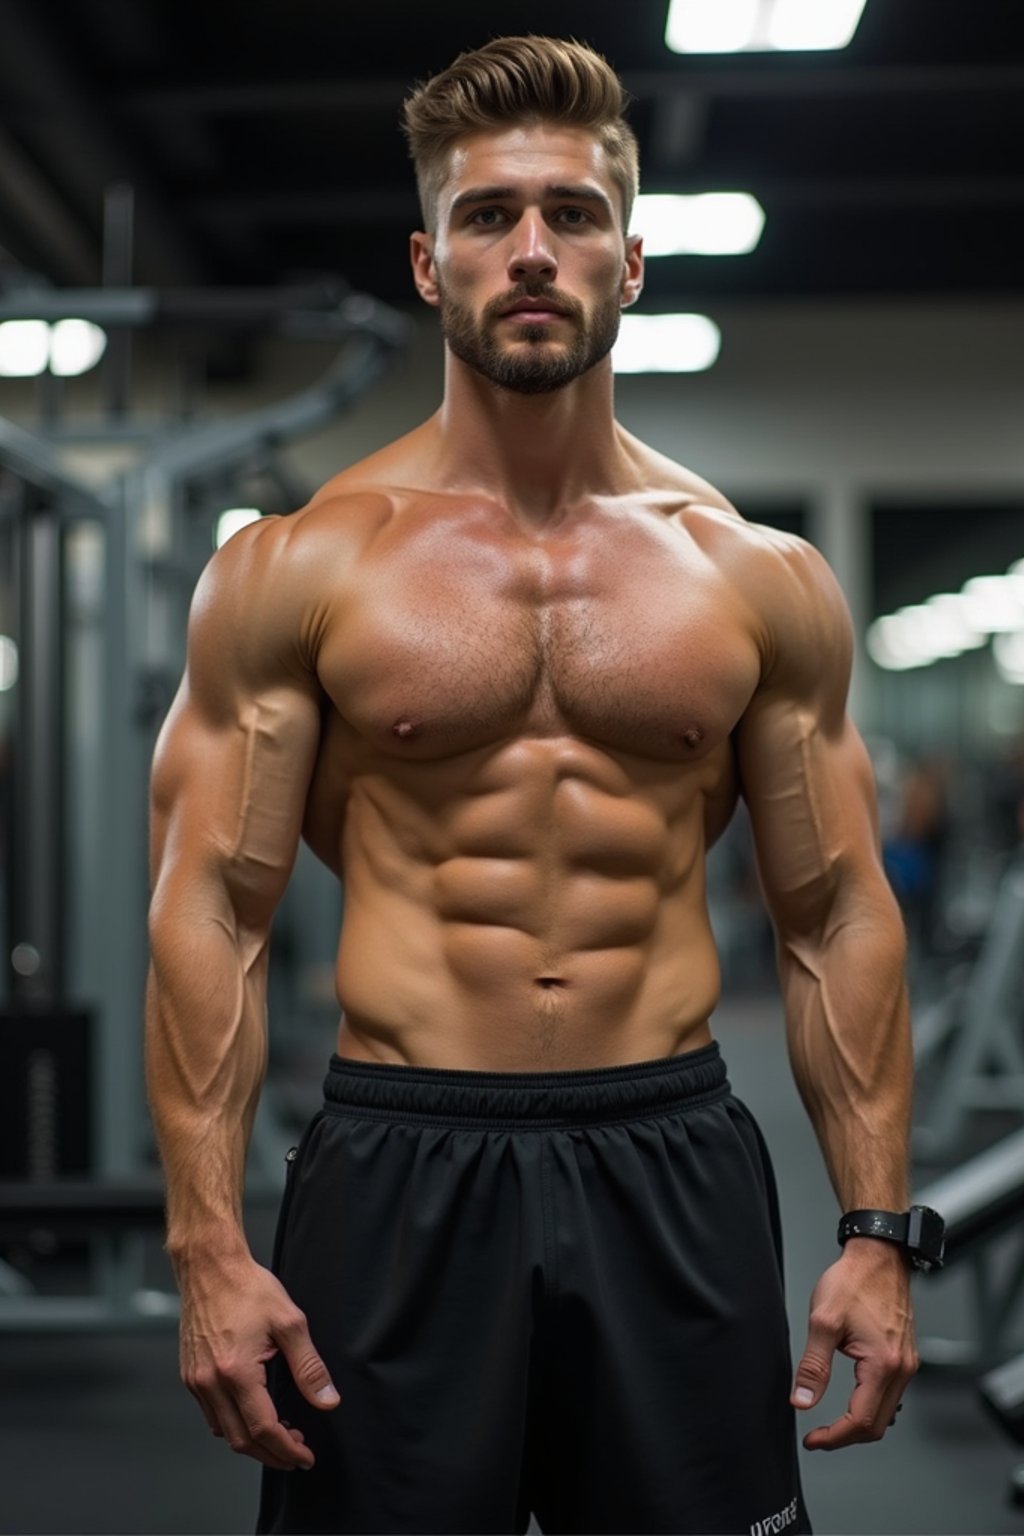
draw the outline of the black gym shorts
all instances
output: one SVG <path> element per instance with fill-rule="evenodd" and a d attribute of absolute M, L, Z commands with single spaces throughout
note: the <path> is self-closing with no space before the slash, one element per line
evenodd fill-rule
<path fill-rule="evenodd" d="M 776 1192 L 766 1148 L 750 1113 L 731 1093 L 716 1044 L 686 1054 L 609 1069 L 515 1073 L 439 1070 L 331 1059 L 324 1108 L 313 1118 L 290 1169 L 275 1243 L 274 1270 L 303 1312 L 342 1399 L 333 1412 L 316 1411 L 300 1397 L 279 1355 L 267 1369 L 279 1416 L 302 1430 L 317 1462 L 310 1472 L 263 1470 L 259 1533 L 523 1533 L 532 1514 L 544 1533 L 774 1533 L 810 1532 L 799 1484 Z"/>

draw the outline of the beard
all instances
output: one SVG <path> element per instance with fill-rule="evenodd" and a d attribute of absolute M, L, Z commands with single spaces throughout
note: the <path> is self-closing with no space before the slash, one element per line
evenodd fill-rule
<path fill-rule="evenodd" d="M 621 314 L 618 292 L 599 302 L 588 319 L 583 306 L 547 286 L 525 284 L 498 299 L 490 301 L 479 318 L 450 295 L 437 278 L 441 331 L 453 354 L 496 386 L 520 394 L 541 394 L 564 388 L 610 353 L 618 334 Z M 562 311 L 574 331 L 570 342 L 553 341 L 551 324 L 516 323 L 517 341 L 501 346 L 495 338 L 495 327 L 508 307 L 521 298 L 548 299 Z"/>

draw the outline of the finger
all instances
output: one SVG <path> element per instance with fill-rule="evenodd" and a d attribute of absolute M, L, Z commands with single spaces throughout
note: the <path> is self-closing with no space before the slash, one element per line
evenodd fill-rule
<path fill-rule="evenodd" d="M 901 1374 L 899 1378 L 893 1383 L 883 1399 L 880 1416 L 880 1421 L 883 1427 L 883 1433 L 894 1427 L 896 1423 L 898 1414 L 903 1410 L 903 1397 L 910 1379 L 910 1375 Z"/>
<path fill-rule="evenodd" d="M 812 1313 L 805 1349 L 795 1372 L 790 1400 L 793 1406 L 802 1410 L 809 1409 L 818 1403 L 827 1389 L 831 1376 L 833 1358 L 839 1339 L 839 1330 Z"/>
<path fill-rule="evenodd" d="M 227 1394 L 218 1394 L 217 1409 L 227 1442 L 236 1454 L 248 1456 L 275 1470 L 292 1471 L 300 1464 L 296 1459 L 298 1449 L 282 1429 L 282 1444 L 268 1445 L 256 1439 L 251 1432 L 245 1414 Z M 306 1452 L 308 1464 L 312 1464 L 312 1453 Z"/>
<path fill-rule="evenodd" d="M 286 1463 L 287 1468 L 310 1467 L 314 1464 L 313 1453 L 280 1422 L 272 1398 L 264 1385 L 251 1382 L 235 1389 L 234 1405 L 245 1428 L 248 1445 L 253 1448 L 246 1453 L 255 1455 L 262 1460 L 264 1453 Z"/>
<path fill-rule="evenodd" d="M 224 1432 L 212 1408 L 208 1404 L 203 1393 L 186 1381 L 185 1385 L 200 1407 L 206 1421 L 213 1435 L 219 1438 L 224 1438 Z"/>
<path fill-rule="evenodd" d="M 811 1431 L 804 1439 L 803 1444 L 807 1450 L 836 1450 L 847 1446 L 880 1440 L 888 1427 L 906 1384 L 906 1378 L 902 1372 L 896 1374 L 871 1367 L 862 1359 L 855 1365 L 857 1379 L 847 1411 L 831 1424 Z"/>
<path fill-rule="evenodd" d="M 322 1410 L 331 1410 L 338 1406 L 340 1398 L 325 1364 L 313 1345 L 304 1316 L 298 1311 L 288 1322 L 274 1330 L 274 1336 L 298 1389 L 309 1403 Z"/>
<path fill-rule="evenodd" d="M 219 1379 L 214 1375 L 201 1377 L 201 1382 L 185 1379 L 185 1385 L 200 1407 L 214 1437 L 226 1439 L 236 1453 L 254 1455 L 263 1460 L 247 1433 L 243 1417 L 233 1403 L 231 1379 L 225 1375 Z M 292 1470 L 296 1464 L 290 1448 L 287 1462 L 276 1457 L 266 1463 L 280 1470 Z M 300 1432 L 295 1432 L 303 1441 Z"/>

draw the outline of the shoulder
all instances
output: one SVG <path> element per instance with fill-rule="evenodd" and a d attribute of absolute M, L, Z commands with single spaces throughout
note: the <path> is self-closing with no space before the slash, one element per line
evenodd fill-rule
<path fill-rule="evenodd" d="M 838 580 L 820 551 L 801 537 L 744 519 L 733 509 L 697 499 L 679 511 L 674 519 L 711 563 L 743 611 L 762 660 L 762 687 L 778 685 L 788 693 L 810 694 L 848 679 L 853 655 L 853 633 L 848 606 Z"/>
<path fill-rule="evenodd" d="M 736 559 L 737 581 L 755 618 L 762 657 L 761 692 L 816 703 L 827 711 L 845 702 L 852 667 L 854 640 L 849 610 L 839 582 L 822 554 L 804 538 L 749 523 L 743 549 Z"/>
<path fill-rule="evenodd" d="M 378 492 L 337 491 L 327 488 L 315 495 L 306 507 L 286 515 L 264 516 L 238 531 L 213 555 L 199 578 L 192 601 L 191 628 L 238 647 L 266 646 L 295 655 L 309 669 L 331 610 L 344 600 L 346 581 L 375 535 L 394 515 L 393 499 Z"/>

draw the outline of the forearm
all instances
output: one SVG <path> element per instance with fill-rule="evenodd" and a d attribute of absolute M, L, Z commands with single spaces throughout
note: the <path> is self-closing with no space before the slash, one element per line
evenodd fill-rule
<path fill-rule="evenodd" d="M 165 1174 L 167 1197 L 167 1248 L 176 1264 L 197 1253 L 229 1257 L 248 1253 L 242 1221 L 245 1156 L 266 1062 L 265 987 L 267 949 L 265 944 L 246 962 L 230 924 L 195 917 L 188 925 L 170 922 L 151 928 L 152 963 L 146 991 L 146 1073 L 150 1105 Z"/>
<path fill-rule="evenodd" d="M 790 1056 L 794 1077 L 818 1137 L 834 1189 L 843 1209 L 867 1208 L 904 1209 L 909 1197 L 908 1149 L 912 1087 L 912 1049 L 905 977 L 905 942 L 899 913 L 887 893 L 853 916 L 832 913 L 819 938 L 779 937 L 779 968 L 785 1003 Z"/>

